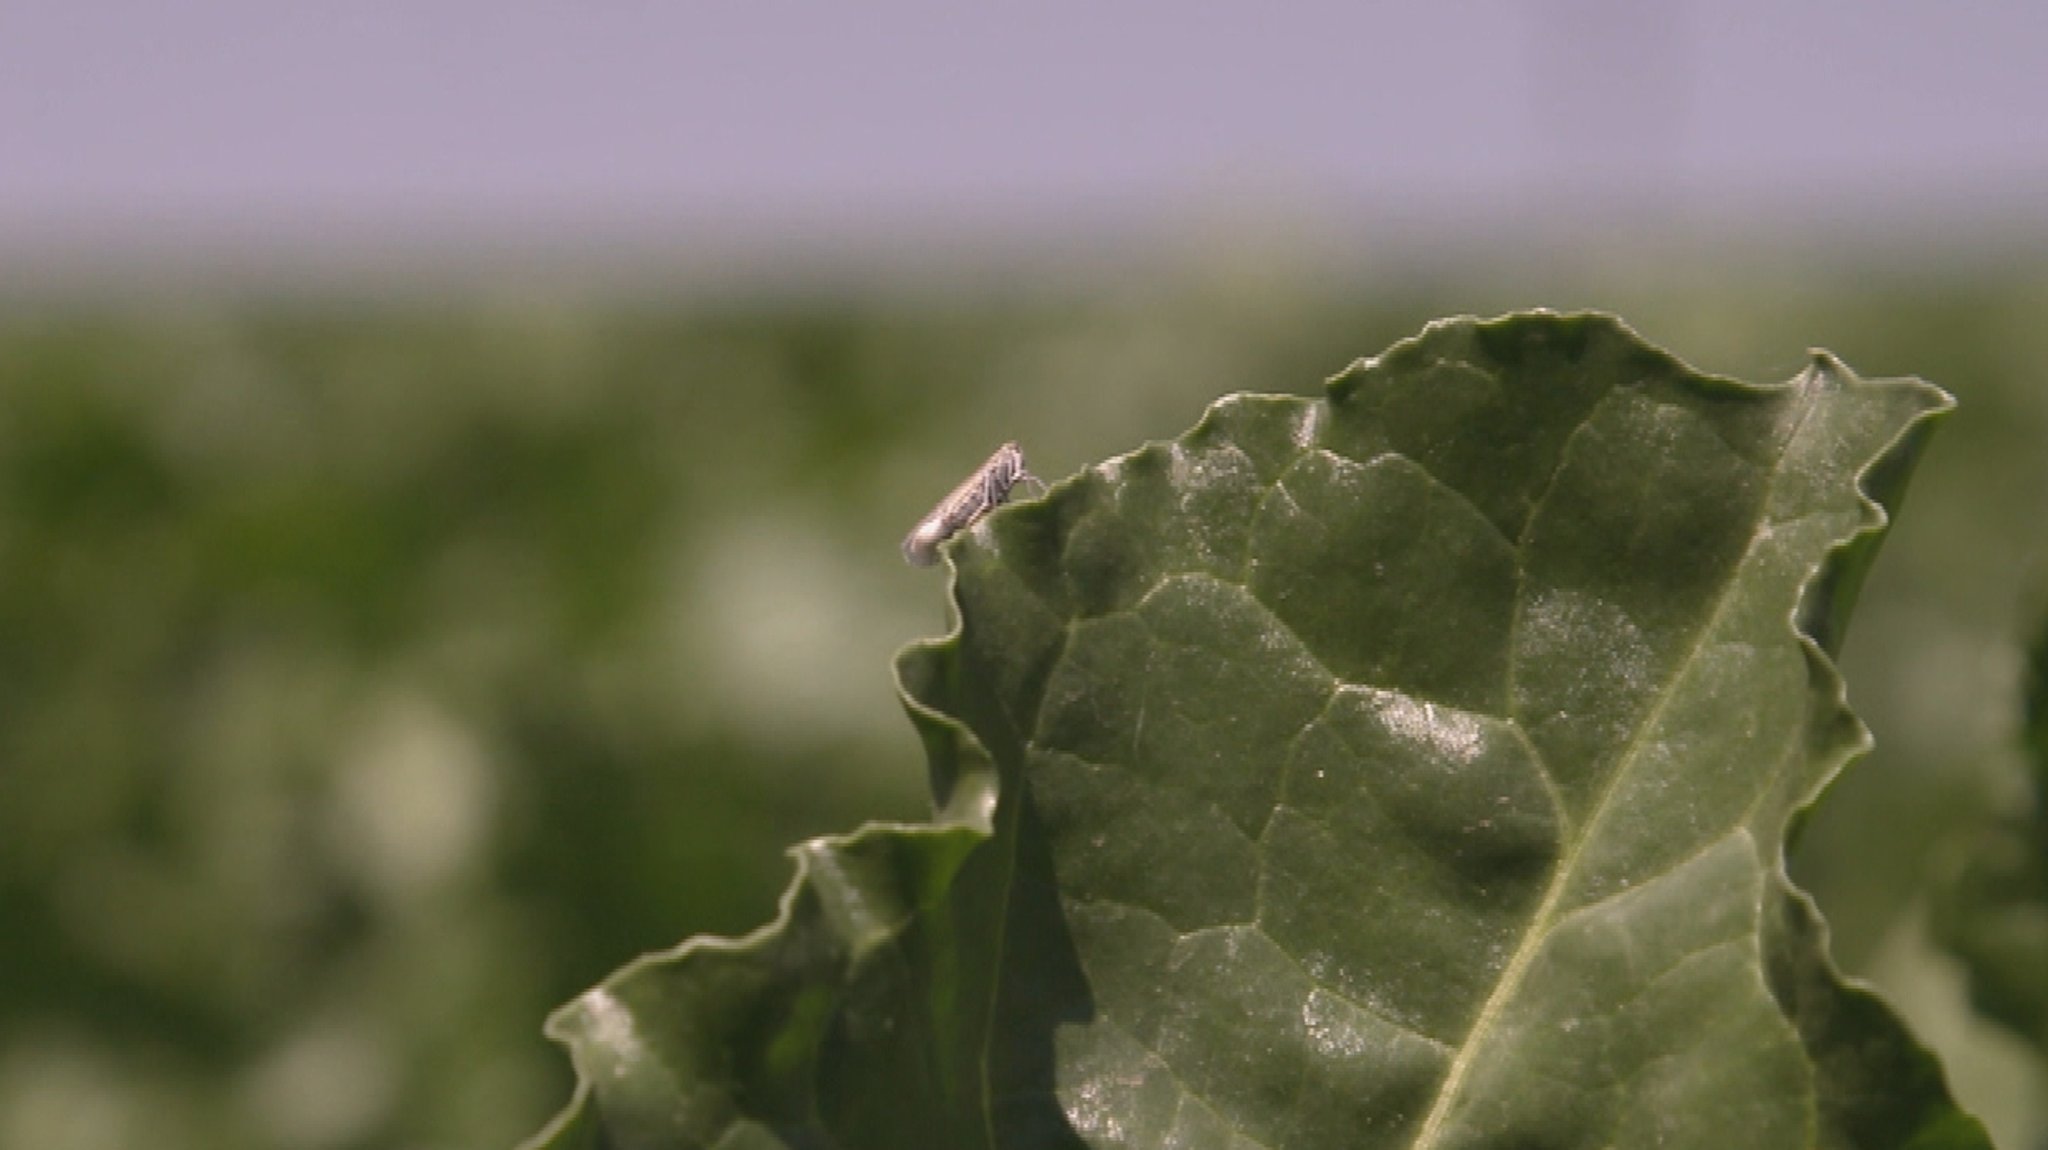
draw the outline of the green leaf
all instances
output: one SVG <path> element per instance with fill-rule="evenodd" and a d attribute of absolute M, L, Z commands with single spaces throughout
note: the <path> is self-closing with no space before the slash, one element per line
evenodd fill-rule
<path fill-rule="evenodd" d="M 587 1090 L 542 1147 L 1204 1147 L 1985 1146 L 1982 1130 L 1950 1102 L 1937 1065 L 1875 996 L 1845 983 L 1827 959 L 1824 926 L 1782 866 L 1786 825 L 1868 740 L 1830 660 L 1862 574 L 1942 393 L 1916 381 L 1862 381 L 1822 353 L 1788 386 L 1760 387 L 1697 375 L 1607 317 L 1538 315 L 1444 322 L 1333 379 L 1326 400 L 1231 396 L 1182 437 L 1112 460 L 991 517 L 951 546 L 956 631 L 903 652 L 898 678 L 930 760 L 936 819 L 804 844 L 778 921 L 742 941 L 699 939 L 635 964 L 556 1013 L 548 1030 L 569 1046 Z"/>
<path fill-rule="evenodd" d="M 2024 676 L 2023 731 L 2016 803 L 1973 829 L 1967 856 L 1956 877 L 1934 898 L 1932 926 L 1940 941 L 1963 959 L 1969 974 L 1971 998 L 1978 1010 L 2026 1037 L 2044 1054 L 2048 1054 L 2048 929 L 2048 581 L 2038 591 L 2037 621 Z"/>

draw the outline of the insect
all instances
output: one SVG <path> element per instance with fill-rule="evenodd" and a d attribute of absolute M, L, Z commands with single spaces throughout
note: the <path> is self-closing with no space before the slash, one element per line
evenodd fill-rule
<path fill-rule="evenodd" d="M 1043 488 L 1043 483 L 1027 470 L 1023 454 L 1017 443 L 1009 442 L 999 447 L 987 460 L 938 503 L 908 534 L 901 545 L 905 559 L 914 566 L 930 566 L 936 561 L 940 544 L 969 527 L 1007 500 L 1013 488 L 1022 482 Z"/>

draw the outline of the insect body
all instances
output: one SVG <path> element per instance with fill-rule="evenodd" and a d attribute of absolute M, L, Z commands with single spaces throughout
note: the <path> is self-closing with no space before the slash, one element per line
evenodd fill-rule
<path fill-rule="evenodd" d="M 928 513 L 903 540 L 902 550 L 907 562 L 917 566 L 929 566 L 936 561 L 940 544 L 973 524 L 1007 500 L 1013 488 L 1020 483 L 1041 484 L 1026 468 L 1023 453 L 1015 442 L 1004 444 Z"/>

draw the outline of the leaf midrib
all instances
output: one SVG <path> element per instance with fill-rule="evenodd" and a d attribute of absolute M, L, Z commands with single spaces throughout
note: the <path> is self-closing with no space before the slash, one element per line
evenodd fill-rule
<path fill-rule="evenodd" d="M 1566 846 L 1554 875 L 1522 938 L 1454 1056 L 1427 1115 L 1410 1146 L 1412 1150 L 1424 1150 L 1437 1144 L 1455 1101 L 1499 1017 L 1518 994 L 1531 965 L 1557 923 L 1552 920 L 1575 876 L 1585 849 L 1608 814 L 1614 794 L 1639 763 L 1651 731 L 1655 730 L 1704 646 L 1704 637 L 1714 632 L 1742 578 L 1760 536 L 1755 532 L 1715 599 L 1714 606 L 1690 642 L 1690 650 L 1674 669 L 1628 745 L 1576 835 Z M 1812 369 L 1800 390 L 1804 408 L 1785 438 L 1757 504 L 1766 514 L 1788 456 L 1818 405 Z M 1541 502 L 1531 512 L 1532 523 L 1541 509 Z"/>

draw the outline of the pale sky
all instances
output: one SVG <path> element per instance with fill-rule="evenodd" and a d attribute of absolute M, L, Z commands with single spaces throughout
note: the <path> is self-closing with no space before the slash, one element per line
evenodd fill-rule
<path fill-rule="evenodd" d="M 1212 202 L 1312 202 L 1329 211 L 1501 219 L 1566 204 L 1644 213 L 1960 219 L 1986 214 L 2047 222 L 2048 136 L 2048 4 L 1597 0 L 1272 5 L 1041 0 L 1025 5 L 457 0 L 194 0 L 0 0 L 0 242 L 256 227 L 287 238 L 329 227 L 471 230 L 518 235 L 635 222 L 718 233 L 803 228 L 1057 228 L 1062 220 L 1143 220 Z"/>

